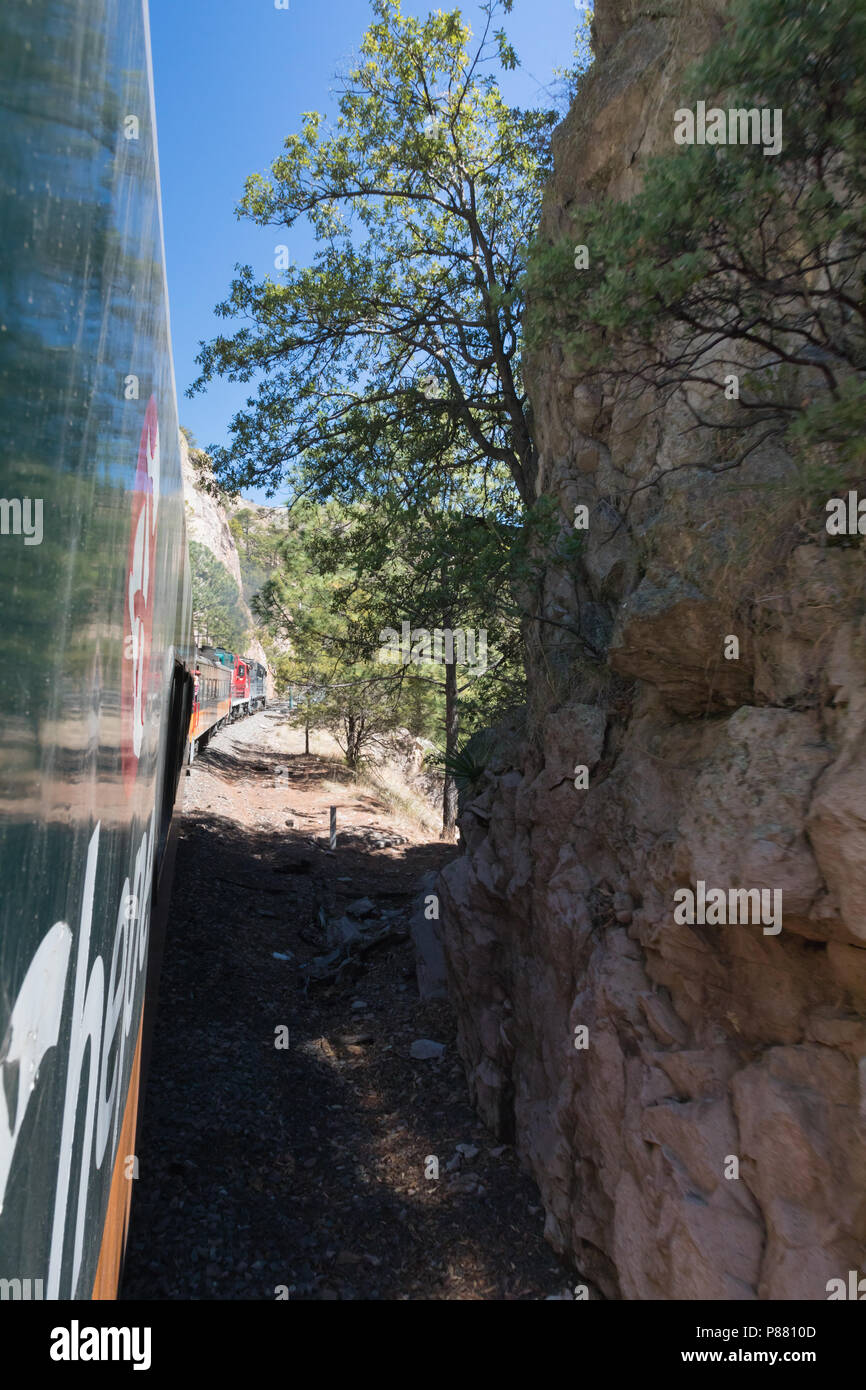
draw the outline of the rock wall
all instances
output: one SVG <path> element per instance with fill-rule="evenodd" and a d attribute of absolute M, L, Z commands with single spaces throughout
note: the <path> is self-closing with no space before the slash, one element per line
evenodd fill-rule
<path fill-rule="evenodd" d="M 235 581 L 241 596 L 241 604 L 250 628 L 254 628 L 254 618 L 243 597 L 242 579 L 239 556 L 225 510 L 215 498 L 197 486 L 197 479 L 186 438 L 180 433 L 180 446 L 186 520 L 188 539 L 204 545 L 227 570 Z M 246 645 L 245 655 L 258 661 L 269 668 L 266 687 L 268 698 L 274 699 L 274 686 L 267 656 L 258 638 L 251 636 Z"/>
<path fill-rule="evenodd" d="M 182 433 L 180 437 L 182 470 L 188 539 L 204 545 L 229 572 L 240 590 L 242 586 L 240 560 L 228 522 L 227 513 L 214 496 L 199 488 L 197 477 L 186 438 Z"/>
<path fill-rule="evenodd" d="M 866 627 L 863 548 L 827 547 L 797 525 L 798 510 L 748 486 L 786 479 L 793 465 L 779 449 L 758 451 L 739 472 L 736 489 L 690 465 L 711 460 L 718 441 L 691 431 L 677 399 L 660 412 L 588 389 L 553 348 L 531 364 L 530 383 L 540 452 L 537 492 L 558 499 L 565 531 L 579 501 L 592 516 L 585 552 L 569 566 L 550 558 L 539 602 L 546 622 L 528 627 L 530 700 L 526 713 L 499 729 L 486 776 L 461 812 L 462 853 L 438 880 L 450 986 L 474 1102 L 493 1129 L 514 1144 L 541 1186 L 548 1238 L 604 1297 L 631 1299 L 824 1299 L 828 1280 L 866 1269 Z M 563 234 L 572 205 L 605 189 L 625 198 L 636 188 L 641 157 L 669 141 L 678 75 L 718 32 L 722 5 L 596 0 L 596 68 L 559 131 L 542 230 Z M 700 881 L 709 887 L 782 890 L 782 924 L 678 925 L 673 894 Z M 570 629 L 604 644 L 607 660 L 595 667 Z M 724 660 L 728 634 L 740 635 L 740 660 Z M 588 768 L 588 788 L 574 786 L 578 763 Z M 639 488 L 661 466 L 661 483 Z"/>

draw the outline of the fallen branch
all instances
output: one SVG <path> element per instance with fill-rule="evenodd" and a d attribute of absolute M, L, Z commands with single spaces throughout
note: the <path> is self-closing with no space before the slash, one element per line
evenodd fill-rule
<path fill-rule="evenodd" d="M 339 947 L 325 956 L 316 957 L 301 967 L 301 972 L 306 975 L 304 991 L 306 995 L 310 987 L 338 980 L 349 967 L 361 968 L 365 957 L 374 951 L 404 941 L 408 935 L 405 929 L 387 924 L 375 933 L 367 935 L 363 934 Z"/>

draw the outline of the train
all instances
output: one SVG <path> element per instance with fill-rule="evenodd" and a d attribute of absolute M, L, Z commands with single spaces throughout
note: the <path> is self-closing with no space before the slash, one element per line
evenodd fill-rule
<path fill-rule="evenodd" d="M 5 682 L 0 732 L 0 1298 L 115 1299 L 138 1170 L 136 1149 L 177 841 L 176 797 L 184 767 L 220 725 L 263 706 L 265 668 L 243 656 L 199 650 L 195 642 L 164 251 L 147 0 L 44 0 L 0 6 L 0 325 L 0 660 Z"/>
<path fill-rule="evenodd" d="M 238 655 L 225 649 L 207 645 L 196 649 L 192 713 L 188 736 L 188 762 L 192 762 L 197 752 L 203 750 L 213 733 L 225 724 L 266 707 L 267 667 L 253 658 Z"/>

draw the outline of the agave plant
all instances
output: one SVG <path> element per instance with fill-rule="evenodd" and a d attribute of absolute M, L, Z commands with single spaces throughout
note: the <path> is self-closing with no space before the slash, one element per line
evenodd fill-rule
<path fill-rule="evenodd" d="M 478 759 L 474 753 L 470 752 L 468 745 L 449 754 L 440 749 L 436 760 L 446 773 L 452 776 L 460 792 L 471 789 L 480 781 L 487 768 L 487 763 Z"/>

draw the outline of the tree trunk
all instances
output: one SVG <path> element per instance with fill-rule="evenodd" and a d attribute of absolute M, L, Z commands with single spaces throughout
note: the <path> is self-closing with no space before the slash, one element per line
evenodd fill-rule
<path fill-rule="evenodd" d="M 446 735 L 446 755 L 449 759 L 456 753 L 459 728 L 459 714 L 457 684 L 457 668 L 456 659 L 445 663 Z M 456 827 L 458 806 L 457 787 L 452 774 L 446 770 L 443 797 L 443 826 L 441 839 L 453 842 L 457 837 Z"/>
<path fill-rule="evenodd" d="M 305 754 L 309 755 L 310 750 L 309 741 L 310 728 L 309 723 L 305 723 Z"/>
<path fill-rule="evenodd" d="M 348 766 L 353 772 L 356 770 L 358 761 L 358 748 L 357 744 L 359 731 L 355 715 L 350 715 L 343 721 L 346 734 L 346 758 Z"/>

